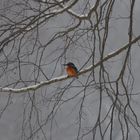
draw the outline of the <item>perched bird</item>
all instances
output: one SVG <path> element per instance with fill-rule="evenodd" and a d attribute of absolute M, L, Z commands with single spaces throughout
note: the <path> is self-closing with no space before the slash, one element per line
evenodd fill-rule
<path fill-rule="evenodd" d="M 66 71 L 69 77 L 74 77 L 78 78 L 78 70 L 75 65 L 71 62 L 70 62 L 66 64 L 62 64 L 65 66 L 66 66 Z"/>

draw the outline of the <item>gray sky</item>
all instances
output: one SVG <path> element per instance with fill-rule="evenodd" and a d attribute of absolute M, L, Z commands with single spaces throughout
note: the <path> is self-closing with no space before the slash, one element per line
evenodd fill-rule
<path fill-rule="evenodd" d="M 45 138 L 55 140 L 75 140 L 77 136 L 79 128 L 79 118 L 82 120 L 81 129 L 79 136 L 91 130 L 96 123 L 98 114 L 100 101 L 100 96 L 98 87 L 94 85 L 93 77 L 88 73 L 79 76 L 78 80 L 68 79 L 62 82 L 55 83 L 37 90 L 35 96 L 33 93 L 27 94 L 10 94 L 0 93 L 0 107 L 1 111 L 0 118 L 0 140 L 19 140 L 28 139 L 31 134 L 31 129 L 33 133 L 40 125 L 44 124 L 41 130 L 33 136 L 33 140 L 44 140 Z M 11 84 L 13 88 L 19 88 L 29 86 L 45 80 L 60 76 L 67 74 L 66 73 L 62 64 L 70 61 L 74 62 L 79 69 L 86 63 L 93 49 L 93 40 L 90 40 L 91 34 L 80 36 L 90 25 L 88 21 L 83 22 L 79 28 L 75 33 L 70 33 L 69 36 L 64 36 L 54 41 L 49 44 L 48 42 L 54 34 L 67 28 L 67 25 L 72 26 L 79 22 L 67 14 L 69 13 L 63 13 L 48 20 L 33 32 L 29 32 L 21 42 L 21 46 L 17 39 L 17 43 L 12 49 L 13 42 L 8 44 L 4 49 L 6 56 L 1 52 L 0 84 L 5 87 Z M 120 48 L 125 44 L 128 43 L 128 34 L 129 20 L 128 18 L 130 9 L 129 8 L 128 0 L 118 0 L 115 5 L 112 14 L 109 26 L 108 38 L 106 44 L 105 55 L 110 53 Z M 38 13 L 38 12 L 35 8 L 33 13 L 28 9 L 20 13 L 19 5 L 15 6 L 16 2 L 7 0 L 1 2 L 1 11 L 0 19 L 5 22 L 0 24 L 1 26 L 5 23 L 9 24 L 11 22 L 1 16 L 3 15 L 16 22 L 22 19 L 23 17 Z M 139 86 L 140 78 L 139 74 L 140 64 L 139 47 L 137 43 L 132 46 L 131 56 L 132 70 L 134 78 L 135 78 L 132 93 L 139 93 L 140 89 Z M 125 58 L 125 53 L 123 53 L 105 63 L 105 67 L 113 81 L 118 76 L 118 72 L 121 70 L 123 62 Z M 133 37 L 140 35 L 140 1 L 136 0 L 134 9 L 133 30 Z M 113 103 L 104 91 L 102 97 L 103 100 L 101 114 L 101 120 L 105 117 Z M 120 130 L 120 125 L 118 122 L 118 117 L 114 115 L 113 140 L 122 139 L 122 134 Z M 140 105 L 139 100 L 139 95 L 134 95 L 131 100 L 131 104 L 137 116 L 138 122 L 140 119 L 139 109 Z M 139 139 L 137 132 L 132 126 L 129 126 L 131 130 L 129 136 L 130 140 L 133 138 L 135 140 Z M 57 102 L 53 102 L 62 96 L 62 103 L 58 103 L 58 105 L 54 110 L 50 118 L 49 114 Z M 102 124 L 102 129 L 105 130 L 110 120 L 111 113 L 109 112 L 107 120 Z M 80 8 L 83 4 L 80 3 L 71 9 L 78 13 L 84 7 Z M 84 94 L 86 94 L 83 107 L 82 118 L 79 117 L 81 104 Z M 98 127 L 95 139 L 101 140 L 99 128 Z M 84 90 L 82 86 L 90 83 L 91 80 L 93 85 Z M 95 78 L 98 78 L 99 68 L 95 68 Z M 99 50 L 95 55 L 95 61 L 99 61 Z M 1 41 L 12 32 L 12 30 L 1 37 Z M 92 64 L 92 59 L 83 67 L 86 68 Z M 109 132 L 107 132 L 104 138 L 107 140 L 110 138 Z M 32 7 L 33 8 L 37 7 L 37 3 L 31 1 Z M 87 140 L 92 138 L 92 133 L 83 139 Z M 124 104 L 126 101 L 126 97 L 122 96 L 121 100 Z M 120 93 L 123 94 L 122 85 L 119 85 Z M 11 12 L 6 9 L 13 6 Z M 131 111 L 130 112 L 130 117 L 135 118 Z M 20 63 L 17 58 L 19 52 Z M 35 104 L 35 108 L 31 108 L 33 104 Z M 128 81 L 129 77 L 127 74 L 126 78 Z M 39 123 L 37 119 L 39 113 Z M 121 115 L 122 123 L 124 119 Z M 47 118 L 49 121 L 46 123 Z"/>

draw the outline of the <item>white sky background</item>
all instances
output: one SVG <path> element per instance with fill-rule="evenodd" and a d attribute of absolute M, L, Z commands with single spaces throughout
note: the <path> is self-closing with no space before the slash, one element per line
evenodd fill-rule
<path fill-rule="evenodd" d="M 51 44 L 51 48 L 50 46 L 46 48 L 45 56 L 43 56 L 42 64 L 42 68 L 49 78 L 60 76 L 66 74 L 62 65 L 65 61 L 73 61 L 77 66 L 79 68 L 86 62 L 88 58 L 87 54 L 90 53 L 90 49 L 84 48 L 87 44 L 86 40 L 82 40 L 81 42 L 77 42 L 75 49 L 72 44 L 66 56 L 66 60 L 65 58 L 61 58 L 57 65 L 56 64 L 57 57 L 63 52 L 64 40 L 58 40 Z M 29 100 L 29 96 L 24 94 L 20 95 L 15 95 L 11 94 L 10 103 L 3 114 L 0 119 L 0 140 L 17 140 L 22 139 L 21 134 L 22 130 L 23 118 L 23 113 L 25 116 L 29 113 L 28 111 L 24 112 L 24 109 L 31 110 L 30 105 L 25 108 Z M 52 134 L 52 140 L 75 140 L 77 133 L 77 126 L 75 125 L 78 121 L 79 99 L 83 96 L 84 91 L 71 101 L 65 103 L 58 112 L 55 117 L 53 122 L 52 133 L 50 133 L 51 122 L 43 128 L 47 131 L 45 133 L 47 138 L 50 139 L 50 134 Z M 107 44 L 106 54 L 107 54 L 121 47 L 128 42 L 128 36 L 125 34 L 128 34 L 128 19 L 121 19 L 121 17 L 125 17 L 129 16 L 128 0 L 119 0 L 118 4 L 114 7 L 114 11 L 112 17 Z M 84 110 L 83 126 L 84 126 L 83 132 L 91 128 L 95 124 L 98 110 L 99 102 L 99 97 L 98 92 L 94 89 L 87 88 L 87 93 L 88 93 L 83 110 Z M 60 83 L 54 84 L 48 87 L 44 87 L 41 89 L 37 90 L 38 94 L 36 94 L 37 102 L 38 102 L 37 107 L 39 108 L 39 112 L 41 112 L 42 122 L 48 114 L 52 107 L 53 106 L 49 106 L 47 99 L 48 98 L 57 93 L 65 86 L 69 84 L 71 79 Z M 39 38 L 43 46 L 46 42 L 54 32 L 61 30 L 59 27 L 72 23 L 66 13 L 65 15 L 60 15 L 57 19 L 53 19 L 46 23 L 39 31 Z M 140 76 L 139 72 L 140 68 L 140 61 L 139 48 L 135 43 L 132 50 L 132 69 L 135 79 L 133 93 L 137 93 L 140 92 L 139 84 L 140 82 Z M 114 79 L 117 75 L 116 74 L 120 67 L 123 59 L 123 52 L 120 56 L 113 59 L 107 64 L 107 68 Z M 134 35 L 137 36 L 140 34 L 140 0 L 136 0 L 134 16 Z M 9 83 L 9 84 L 13 81 L 17 81 L 18 75 L 13 72 L 8 72 L 1 78 L 0 83 L 3 87 Z M 81 84 L 75 80 L 72 85 L 65 93 L 63 99 L 67 99 L 78 93 L 82 89 L 73 86 L 78 86 Z M 33 79 L 34 75 L 32 69 L 34 67 L 26 66 L 22 71 L 22 78 L 25 80 L 29 80 Z M 132 105 L 140 122 L 140 110 L 139 112 L 140 105 L 139 101 L 140 99 L 139 95 L 135 95 L 137 96 L 133 96 Z M 106 114 L 108 110 L 111 103 L 109 99 L 105 96 L 103 96 L 103 100 L 102 117 Z M 113 140 L 117 140 L 121 139 L 120 134 L 120 129 L 117 120 L 114 119 L 115 130 L 113 136 Z M 8 98 L 8 94 L 3 94 L 3 92 L 0 96 L 0 109 L 2 110 L 5 106 L 7 102 Z M 88 74 L 84 74 L 78 79 L 84 84 L 88 78 Z M 133 129 L 130 134 L 130 139 L 137 140 L 138 136 Z M 28 52 L 29 46 L 32 46 L 32 41 L 28 38 L 29 43 L 27 43 L 25 48 L 21 51 Z M 35 136 L 33 140 L 40 140 L 44 138 L 42 134 L 37 136 Z M 13 53 L 9 57 L 10 61 L 14 61 L 16 48 Z M 28 58 L 31 60 L 35 60 L 37 55 L 36 53 Z M 47 80 L 43 75 L 39 75 L 39 80 Z M 2 14 L 7 14 L 12 18 L 9 12 L 5 10 Z M 12 69 L 15 65 L 9 63 L 9 69 Z M 109 140 L 109 135 L 106 135 L 106 140 Z M 32 14 L 27 11 L 25 11 L 27 15 Z M 97 140 L 100 139 L 99 134 L 97 134 Z M 107 124 L 107 120 L 105 125 L 103 123 L 103 129 Z M 90 66 L 90 62 L 86 65 L 86 66 Z M 20 87 L 24 86 L 21 83 L 19 86 Z M 87 140 L 91 137 L 91 135 L 87 137 Z M 47 94 L 47 98 L 43 97 L 42 97 Z M 26 134 L 31 133 L 27 130 Z M 87 23 L 81 25 L 84 27 Z M 10 50 L 4 50 L 8 53 Z M 0 3 L 5 3 L 2 0 Z M 59 50 L 55 51 L 57 47 Z M 82 50 L 78 49 L 82 47 Z M 35 2 L 30 2 L 33 4 Z M 4 56 L 1 56 L 2 59 Z M 95 70 L 98 71 L 98 68 Z M 54 72 L 52 77 L 53 70 Z M 56 66 L 56 70 L 54 70 Z M 33 122 L 36 120 L 32 120 Z M 1 5 L 5 6 L 4 4 Z"/>

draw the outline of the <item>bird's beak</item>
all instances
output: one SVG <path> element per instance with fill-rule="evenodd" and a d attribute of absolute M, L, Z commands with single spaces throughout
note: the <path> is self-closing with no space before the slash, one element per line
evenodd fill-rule
<path fill-rule="evenodd" d="M 67 66 L 67 64 L 63 64 L 61 65 Z"/>

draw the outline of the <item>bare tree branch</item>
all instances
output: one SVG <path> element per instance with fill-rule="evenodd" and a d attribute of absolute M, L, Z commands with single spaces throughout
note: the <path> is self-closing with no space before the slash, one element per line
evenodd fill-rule
<path fill-rule="evenodd" d="M 16 89 L 6 87 L 4 88 L 1 87 L 0 90 L 2 92 L 6 92 L 19 93 L 26 92 L 31 90 L 33 91 L 38 89 L 42 87 L 42 86 L 46 86 L 51 84 L 65 80 L 69 78 L 70 78 L 72 77 L 64 76 L 59 76 L 61 77 L 57 77 L 52 79 L 48 81 L 43 81 L 38 84 L 30 86 L 24 88 Z M 106 56 L 101 60 L 98 62 L 93 66 L 92 65 L 85 69 L 80 71 L 78 75 L 82 75 L 83 74 L 91 71 L 97 67 L 101 65 L 99 64 L 101 64 L 106 61 L 113 57 L 114 57 L 120 54 L 121 53 L 133 44 L 140 40 L 140 36 L 137 37 L 130 42 L 125 45 L 119 49 L 113 52 L 112 52 Z"/>

